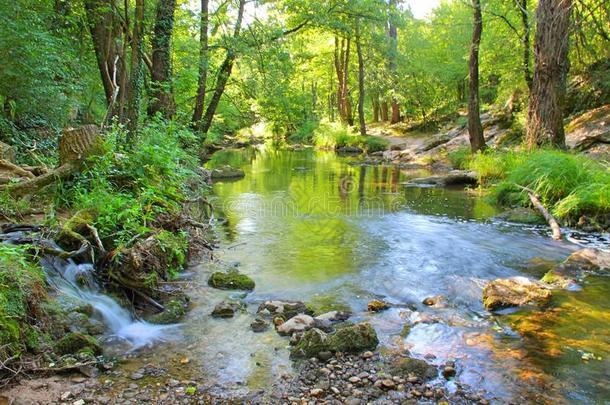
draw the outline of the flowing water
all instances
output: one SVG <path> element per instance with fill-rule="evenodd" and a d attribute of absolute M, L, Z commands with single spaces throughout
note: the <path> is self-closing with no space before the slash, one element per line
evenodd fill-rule
<path fill-rule="evenodd" d="M 438 365 L 450 358 L 458 360 L 459 380 L 502 401 L 546 401 L 550 403 L 603 402 L 610 397 L 609 381 L 610 354 L 608 278 L 592 277 L 580 292 L 556 292 L 551 311 L 523 309 L 493 316 L 482 308 L 481 289 L 489 279 L 514 276 L 540 277 L 550 265 L 566 258 L 578 246 L 550 239 L 545 229 L 516 226 L 492 220 L 497 211 L 478 194 L 459 190 L 409 187 L 405 184 L 409 178 L 427 173 L 403 171 L 392 167 L 354 165 L 353 159 L 337 157 L 334 153 L 309 150 L 296 152 L 252 149 L 217 153 L 209 166 L 232 165 L 242 167 L 247 175 L 243 180 L 215 183 L 213 202 L 222 224 L 218 227 L 221 240 L 217 263 L 199 267 L 193 277 L 198 287 L 193 291 L 195 306 L 184 327 L 189 355 L 222 390 L 268 388 L 275 378 L 290 369 L 286 340 L 272 331 L 256 335 L 248 329 L 258 303 L 267 299 L 300 299 L 319 309 L 350 309 L 355 315 L 354 320 L 368 320 L 374 325 L 385 347 L 410 351 L 416 358 L 434 353 Z M 256 281 L 256 290 L 246 296 L 207 288 L 206 284 L 209 273 L 235 266 Z M 244 298 L 249 311 L 229 320 L 212 319 L 209 315 L 214 305 L 225 298 Z M 368 300 L 381 297 L 395 305 L 390 311 L 372 315 L 365 311 Z M 449 307 L 442 309 L 425 308 L 421 299 L 440 294 L 448 297 Z M 406 323 L 416 323 L 407 333 L 401 333 Z"/>

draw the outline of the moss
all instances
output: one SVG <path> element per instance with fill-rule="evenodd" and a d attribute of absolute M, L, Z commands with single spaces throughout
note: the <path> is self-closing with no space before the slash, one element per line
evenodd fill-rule
<path fill-rule="evenodd" d="M 407 324 L 405 324 L 402 329 L 400 333 L 400 335 L 402 338 L 406 338 L 409 334 L 411 330 L 411 325 Z"/>
<path fill-rule="evenodd" d="M 102 353 L 102 349 L 96 339 L 83 333 L 74 332 L 72 333 L 68 333 L 55 344 L 54 348 L 57 353 L 63 355 L 70 354 L 74 354 L 82 352 L 91 353 L 95 355 L 99 355 Z"/>
<path fill-rule="evenodd" d="M 406 377 L 410 375 L 414 375 L 425 381 L 435 378 L 438 373 L 436 368 L 423 360 L 407 357 L 403 357 L 394 359 L 389 367 L 390 371 L 393 375 L 397 375 Z"/>
<path fill-rule="evenodd" d="M 85 235 L 89 235 L 90 231 L 88 225 L 94 224 L 97 217 L 98 217 L 98 209 L 90 208 L 77 211 L 62 227 L 57 238 L 59 244 L 66 249 L 73 250 L 77 249 L 86 238 Z"/>
<path fill-rule="evenodd" d="M 524 208 L 517 208 L 506 211 L 495 218 L 506 221 L 515 223 L 535 225 L 544 224 L 546 223 L 545 219 L 538 213 L 532 209 Z"/>
<path fill-rule="evenodd" d="M 316 357 L 321 352 L 327 351 L 329 350 L 327 334 L 318 329 L 312 329 L 305 332 L 305 333 L 299 342 L 291 351 L 291 358 L 309 358 Z"/>
<path fill-rule="evenodd" d="M 245 275 L 235 272 L 224 273 L 220 272 L 213 273 L 208 281 L 209 285 L 214 288 L 229 290 L 245 290 L 249 291 L 254 290 L 255 286 L 255 282 L 249 277 Z"/>
<path fill-rule="evenodd" d="M 328 346 L 331 352 L 356 353 L 368 350 L 375 350 L 379 342 L 375 329 L 368 323 L 360 323 L 362 324 L 348 325 L 338 328 L 336 332 L 328 338 Z"/>
<path fill-rule="evenodd" d="M 553 270 L 546 273 L 541 279 L 542 282 L 545 283 L 562 288 L 567 288 L 572 282 L 572 280 L 560 274 Z"/>
<path fill-rule="evenodd" d="M 160 313 L 149 316 L 147 319 L 149 322 L 157 324 L 171 324 L 178 323 L 186 314 L 189 308 L 190 304 L 187 296 L 183 296 L 171 300 L 165 305 L 165 309 Z"/>

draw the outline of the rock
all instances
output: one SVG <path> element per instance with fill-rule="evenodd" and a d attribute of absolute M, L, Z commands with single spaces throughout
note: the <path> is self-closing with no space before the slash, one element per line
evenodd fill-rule
<path fill-rule="evenodd" d="M 165 304 L 165 308 L 162 312 L 145 317 L 147 321 L 156 324 L 163 324 L 165 325 L 178 323 L 186 314 L 190 306 L 190 301 L 189 297 L 185 295 L 182 295 L 171 300 Z"/>
<path fill-rule="evenodd" d="M 73 397 L 73 396 L 72 392 L 68 391 L 64 392 L 60 395 L 60 400 L 62 401 L 66 401 L 71 398 Z"/>
<path fill-rule="evenodd" d="M 73 405 L 85 405 L 85 401 L 84 399 L 80 399 L 78 400 L 73 402 Z"/>
<path fill-rule="evenodd" d="M 422 302 L 424 305 L 439 308 L 446 307 L 447 303 L 447 299 L 446 297 L 441 295 L 425 298 Z"/>
<path fill-rule="evenodd" d="M 474 185 L 478 184 L 478 177 L 476 173 L 471 171 L 458 170 L 454 170 L 445 175 L 439 175 L 413 179 L 406 183 L 406 185 L 442 187 Z"/>
<path fill-rule="evenodd" d="M 322 352 L 318 353 L 318 358 L 323 361 L 327 361 L 331 359 L 333 356 L 332 352 L 328 351 L 320 351 Z"/>
<path fill-rule="evenodd" d="M 364 150 L 358 147 L 354 146 L 345 146 L 336 149 L 336 152 L 340 154 L 361 154 L 365 151 Z"/>
<path fill-rule="evenodd" d="M 310 315 L 312 313 L 303 302 L 297 301 L 287 301 L 274 300 L 270 301 L 267 301 L 260 305 L 257 312 L 262 315 L 268 315 L 272 317 L 277 316 L 281 316 L 285 319 L 289 319 L 299 314 L 306 314 Z"/>
<path fill-rule="evenodd" d="M 311 316 L 303 314 L 299 314 L 291 318 L 287 321 L 280 325 L 276 328 L 277 332 L 281 335 L 292 335 L 293 333 L 304 332 L 314 327 L 315 321 Z"/>
<path fill-rule="evenodd" d="M 215 168 L 211 170 L 210 176 L 212 180 L 235 179 L 241 178 L 245 177 L 245 171 L 227 165 L 219 168 Z"/>
<path fill-rule="evenodd" d="M 456 375 L 456 371 L 454 367 L 450 366 L 445 366 L 443 369 L 442 373 L 445 378 L 448 379 L 453 377 Z"/>
<path fill-rule="evenodd" d="M 217 304 L 211 314 L 212 317 L 219 318 L 231 318 L 234 316 L 235 312 L 242 308 L 242 304 L 235 302 L 229 302 L 223 301 Z"/>
<path fill-rule="evenodd" d="M 364 359 L 368 359 L 373 357 L 374 355 L 375 354 L 371 351 L 366 351 L 360 356 Z"/>
<path fill-rule="evenodd" d="M 609 104 L 583 114 L 571 121 L 566 128 L 566 143 L 569 148 L 579 151 L 587 150 L 597 144 L 606 144 L 610 143 L 610 104 Z"/>
<path fill-rule="evenodd" d="M 89 352 L 95 355 L 99 355 L 102 353 L 102 349 L 96 339 L 86 334 L 75 332 L 67 334 L 63 337 L 55 344 L 54 348 L 57 353 L 63 355 L 70 354 L 74 354 L 82 352 Z"/>
<path fill-rule="evenodd" d="M 324 395 L 324 390 L 319 388 L 315 388 L 310 390 L 310 395 L 314 397 L 320 397 Z"/>
<path fill-rule="evenodd" d="M 381 381 L 381 387 L 385 389 L 390 390 L 394 389 L 396 385 L 393 380 L 389 379 L 385 379 Z"/>
<path fill-rule="evenodd" d="M 254 290 L 255 286 L 255 282 L 249 277 L 245 275 L 239 273 L 235 271 L 226 273 L 220 272 L 216 272 L 212 274 L 208 281 L 208 283 L 211 287 L 220 289 L 229 290 L 244 290 L 249 291 Z"/>
<path fill-rule="evenodd" d="M 349 325 L 338 328 L 336 332 L 328 337 L 328 349 L 333 352 L 352 353 L 359 353 L 365 351 L 371 351 L 376 349 L 379 342 L 375 329 L 368 323 L 359 323 L 361 324 Z"/>
<path fill-rule="evenodd" d="M 261 318 L 256 318 L 250 325 L 250 326 L 253 331 L 253 332 L 258 333 L 266 331 L 269 327 L 269 325 L 266 321 Z"/>
<path fill-rule="evenodd" d="M 577 280 L 580 280 L 590 274 L 605 274 L 610 268 L 610 253 L 595 249 L 588 248 L 577 251 L 570 255 L 565 261 L 546 273 L 540 281 L 561 288 L 568 288 L 577 283 Z"/>
<path fill-rule="evenodd" d="M 15 149 L 11 146 L 7 144 L 0 141 L 0 159 L 2 159 L 6 160 L 11 163 L 15 163 L 16 159 L 16 154 Z"/>
<path fill-rule="evenodd" d="M 542 284 L 523 277 L 516 277 L 507 279 L 498 279 L 488 283 L 483 290 L 483 303 L 486 309 L 491 311 L 503 308 L 518 306 L 529 304 L 542 305 L 547 304 L 552 295 L 551 291 Z"/>
<path fill-rule="evenodd" d="M 327 343 L 328 337 L 326 333 L 314 327 L 305 333 L 299 342 L 291 351 L 291 357 L 296 358 L 310 358 L 315 357 L 322 352 L 328 351 L 328 345 Z"/>
<path fill-rule="evenodd" d="M 130 379 L 135 380 L 139 380 L 143 378 L 144 378 L 144 373 L 139 371 L 136 371 L 130 375 Z"/>
<path fill-rule="evenodd" d="M 506 211 L 494 217 L 499 220 L 516 223 L 533 225 L 542 224 L 546 223 L 545 218 L 541 216 L 539 212 L 533 209 L 529 208 L 515 208 Z"/>
<path fill-rule="evenodd" d="M 435 135 L 433 138 L 425 142 L 417 151 L 417 153 L 422 153 L 430 150 L 436 147 L 444 144 L 448 142 L 454 138 L 456 134 L 452 132 L 447 133 Z"/>
<path fill-rule="evenodd" d="M 351 314 L 347 312 L 339 311 L 331 311 L 317 316 L 313 319 L 319 321 L 340 322 L 348 320 L 350 318 Z"/>
<path fill-rule="evenodd" d="M 420 380 L 425 381 L 435 378 L 438 373 L 436 368 L 423 360 L 407 357 L 401 357 L 393 360 L 389 367 L 392 374 L 407 377 L 407 381 L 411 383 L 414 379 L 415 382 Z M 418 378 L 416 380 L 412 377 Z"/>
<path fill-rule="evenodd" d="M 386 302 L 381 300 L 373 300 L 369 302 L 367 306 L 367 310 L 370 312 L 378 312 L 389 309 L 390 305 Z"/>

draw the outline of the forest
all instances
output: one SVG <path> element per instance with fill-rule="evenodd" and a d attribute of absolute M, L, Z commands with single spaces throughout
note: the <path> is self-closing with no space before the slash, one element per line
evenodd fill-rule
<path fill-rule="evenodd" d="M 292 404 L 433 403 L 437 404 L 604 403 L 610 399 L 606 378 L 610 363 L 610 78 L 610 2 L 599 0 L 0 0 L 0 404 L 229 403 Z"/>

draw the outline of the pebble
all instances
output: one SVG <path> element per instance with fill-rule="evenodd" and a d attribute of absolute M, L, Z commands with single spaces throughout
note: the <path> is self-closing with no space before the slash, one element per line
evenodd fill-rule
<path fill-rule="evenodd" d="M 83 399 L 79 399 L 79 400 L 73 402 L 73 405 L 85 405 L 85 401 Z"/>
<path fill-rule="evenodd" d="M 133 380 L 138 380 L 144 378 L 144 374 L 140 372 L 135 372 L 131 374 L 130 377 Z"/>
<path fill-rule="evenodd" d="M 367 351 L 362 354 L 362 358 L 367 359 L 368 359 L 374 356 L 374 353 L 370 351 Z"/>
<path fill-rule="evenodd" d="M 310 394 L 311 395 L 315 397 L 319 397 L 323 395 L 325 391 L 319 388 L 313 388 L 315 389 L 311 389 Z"/>
<path fill-rule="evenodd" d="M 73 396 L 72 392 L 68 391 L 61 393 L 60 400 L 62 401 L 66 401 L 72 397 Z"/>

